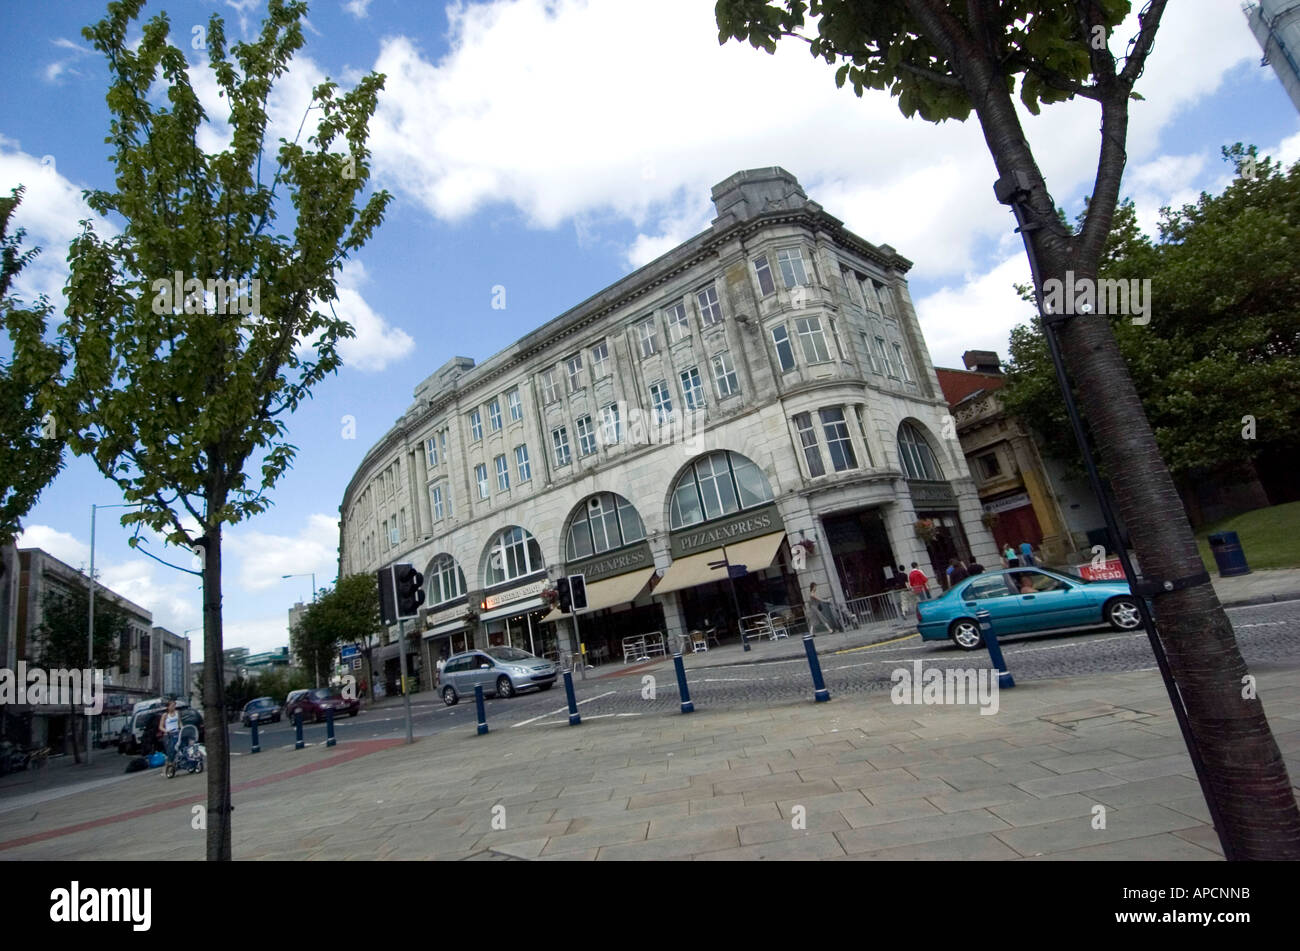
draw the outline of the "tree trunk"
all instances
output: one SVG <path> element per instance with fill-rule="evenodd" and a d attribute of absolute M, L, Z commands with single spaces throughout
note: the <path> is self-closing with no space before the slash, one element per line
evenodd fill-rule
<path fill-rule="evenodd" d="M 1242 860 L 1300 859 L 1300 815 L 1287 770 L 1249 676 L 1231 626 L 1209 580 L 1152 599 L 1152 609 L 1171 672 L 1186 707 L 1190 731 L 1204 761 L 1206 778 L 1221 808 L 1222 834 Z M 1169 472 L 1158 451 L 1152 430 L 1106 317 L 1089 315 L 1070 318 L 1060 330 L 1063 360 L 1078 391 L 1080 412 L 1086 416 L 1099 453 L 1106 461 L 1118 510 L 1129 532 L 1145 578 L 1161 581 L 1182 579 L 1205 572 L 1191 527 Z M 1042 280 L 1064 279 L 1067 266 L 1074 270 L 1075 281 L 1095 278 L 1096 263 L 1043 256 Z"/>
<path fill-rule="evenodd" d="M 221 555 L 221 529 L 219 524 L 209 529 L 204 538 L 205 554 L 203 568 L 204 661 L 204 714 L 207 725 L 205 742 L 209 752 L 207 768 L 208 790 L 207 861 L 229 861 L 232 857 L 229 733 L 226 718 L 223 655 Z"/>

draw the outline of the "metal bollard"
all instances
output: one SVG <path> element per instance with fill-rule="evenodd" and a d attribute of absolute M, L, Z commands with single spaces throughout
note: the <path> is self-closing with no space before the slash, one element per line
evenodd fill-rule
<path fill-rule="evenodd" d="M 296 733 L 295 748 L 297 750 L 303 749 L 305 746 L 303 735 L 303 719 L 302 710 L 297 710 L 294 716 Z"/>
<path fill-rule="evenodd" d="M 571 671 L 565 671 L 563 675 L 569 711 L 569 725 L 579 725 L 581 722 L 581 718 L 578 712 L 572 679 Z"/>
<path fill-rule="evenodd" d="M 813 642 L 813 636 L 811 632 L 804 635 L 803 640 L 811 671 L 815 692 L 814 696 L 815 702 L 826 702 L 831 698 L 824 682 L 816 649 Z"/>
<path fill-rule="evenodd" d="M 674 654 L 674 661 L 681 702 L 681 714 L 689 713 L 694 711 L 694 706 L 689 694 L 689 690 L 686 678 L 682 654 L 679 652 Z"/>
<path fill-rule="evenodd" d="M 475 689 L 475 698 L 478 718 L 477 731 L 478 735 L 486 734 L 489 730 L 486 720 L 483 689 L 482 684 L 476 684 Z"/>
<path fill-rule="evenodd" d="M 976 612 L 976 618 L 978 622 L 993 665 L 999 672 L 998 689 L 1011 688 L 1015 686 L 1015 682 L 1006 665 L 992 625 L 990 612 L 983 610 Z"/>
<path fill-rule="evenodd" d="M 258 721 L 254 718 L 251 722 L 251 753 L 259 753 L 261 750 L 259 740 Z"/>
<path fill-rule="evenodd" d="M 336 742 L 334 726 L 334 712 L 331 707 L 326 713 L 327 737 L 326 746 L 331 747 L 335 746 Z"/>

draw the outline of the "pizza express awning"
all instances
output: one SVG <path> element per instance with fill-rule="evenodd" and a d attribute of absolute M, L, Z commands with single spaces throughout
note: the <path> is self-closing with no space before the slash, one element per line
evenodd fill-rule
<path fill-rule="evenodd" d="M 726 572 L 719 568 L 711 568 L 710 563 L 722 560 L 724 548 L 718 548 L 676 559 L 672 562 L 659 585 L 655 589 L 656 595 L 726 579 Z M 726 559 L 733 566 L 744 566 L 747 572 L 760 571 L 770 567 L 785 536 L 784 530 L 726 546 Z"/>
<path fill-rule="evenodd" d="M 639 596 L 655 572 L 655 568 L 649 567 L 588 584 L 586 588 L 588 606 L 586 610 L 591 611 L 599 610 L 631 602 Z M 542 621 L 552 621 L 571 616 L 556 607 Z"/>

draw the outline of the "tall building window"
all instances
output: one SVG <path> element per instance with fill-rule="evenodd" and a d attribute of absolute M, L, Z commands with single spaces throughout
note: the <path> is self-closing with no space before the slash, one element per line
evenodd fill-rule
<path fill-rule="evenodd" d="M 872 348 L 871 339 L 866 332 L 861 332 L 862 345 L 867 355 L 871 372 L 877 375 L 881 375 L 883 371 L 878 357 L 876 353 Z"/>
<path fill-rule="evenodd" d="M 566 427 L 559 427 L 551 431 L 555 464 L 557 468 L 568 465 L 572 461 Z"/>
<path fill-rule="evenodd" d="M 897 364 L 904 382 L 914 382 L 909 371 L 902 347 L 899 343 L 893 343 L 893 349 L 895 353 Z"/>
<path fill-rule="evenodd" d="M 438 445 L 436 436 L 426 440 L 426 453 L 427 463 L 430 468 L 438 467 L 439 461 Z"/>
<path fill-rule="evenodd" d="M 434 559 L 429 571 L 426 583 L 430 596 L 430 604 L 435 605 L 444 603 L 466 595 L 466 586 L 463 573 L 452 557 L 448 555 L 440 555 Z"/>
<path fill-rule="evenodd" d="M 612 493 L 601 493 L 586 499 L 571 521 L 567 535 L 567 558 L 571 561 L 612 550 L 643 540 L 645 536 L 645 528 L 639 515 L 628 500 Z"/>
<path fill-rule="evenodd" d="M 682 390 L 684 407 L 688 410 L 694 411 L 703 408 L 704 400 L 702 386 L 698 368 L 692 367 L 683 371 L 679 374 Z"/>
<path fill-rule="evenodd" d="M 736 374 L 730 360 L 728 351 L 722 351 L 712 357 L 713 373 L 716 391 L 720 399 L 738 392 L 738 383 Z"/>
<path fill-rule="evenodd" d="M 389 547 L 397 547 L 400 543 L 399 529 L 396 518 L 394 518 L 390 521 L 389 528 Z"/>
<path fill-rule="evenodd" d="M 498 486 L 499 491 L 507 491 L 509 488 L 509 478 L 507 457 L 503 454 L 495 457 L 495 464 Z"/>
<path fill-rule="evenodd" d="M 508 392 L 507 397 L 510 419 L 513 421 L 519 421 L 523 419 L 523 414 L 520 394 L 517 387 Z"/>
<path fill-rule="evenodd" d="M 603 407 L 601 411 L 602 418 L 603 438 L 607 445 L 614 445 L 620 442 L 622 437 L 620 413 L 618 403 L 612 403 Z"/>
<path fill-rule="evenodd" d="M 772 328 L 771 333 L 777 355 L 780 368 L 783 372 L 789 372 L 795 368 L 794 354 L 786 327 L 782 324 Z"/>
<path fill-rule="evenodd" d="M 432 516 L 435 521 L 440 521 L 445 517 L 443 493 L 443 489 L 441 485 L 432 487 L 430 491 L 431 497 Z"/>
<path fill-rule="evenodd" d="M 570 357 L 566 362 L 566 367 L 569 393 L 582 388 L 582 357 L 580 352 Z"/>
<path fill-rule="evenodd" d="M 475 479 L 477 484 L 480 499 L 488 499 L 490 495 L 489 488 L 487 468 L 485 464 L 479 464 L 475 466 Z"/>
<path fill-rule="evenodd" d="M 528 576 L 545 568 L 539 544 L 531 535 L 518 526 L 513 526 L 504 530 L 493 539 L 489 556 L 485 582 L 489 586 Z"/>
<path fill-rule="evenodd" d="M 882 309 L 875 282 L 868 278 L 864 278 L 859 282 L 859 286 L 863 300 L 865 309 L 871 313 L 882 314 Z"/>
<path fill-rule="evenodd" d="M 439 434 L 439 446 L 442 458 L 446 461 L 448 459 L 447 452 L 447 440 L 448 430 L 444 428 Z"/>
<path fill-rule="evenodd" d="M 838 472 L 857 468 L 857 461 L 853 449 L 851 439 L 842 408 L 834 407 L 820 410 L 820 416 L 828 451 L 834 470 Z"/>
<path fill-rule="evenodd" d="M 779 250 L 777 254 L 777 260 L 784 284 L 787 289 L 797 286 L 810 284 L 805 271 L 801 250 L 797 248 Z"/>
<path fill-rule="evenodd" d="M 805 412 L 797 414 L 793 417 L 811 477 L 818 477 L 824 475 L 825 471 L 817 441 L 816 432 L 811 420 L 810 413 Z"/>
<path fill-rule="evenodd" d="M 826 345 L 825 336 L 818 317 L 808 317 L 795 319 L 796 330 L 800 339 L 805 360 L 810 364 L 828 362 L 830 358 Z"/>
<path fill-rule="evenodd" d="M 594 428 L 590 416 L 584 416 L 576 419 L 576 430 L 579 441 L 580 455 L 585 456 L 596 452 L 597 446 Z"/>
<path fill-rule="evenodd" d="M 666 381 L 659 381 L 650 385 L 651 400 L 657 422 L 661 423 L 665 422 L 671 418 L 673 408 L 670 392 Z"/>
<path fill-rule="evenodd" d="M 608 349 L 607 342 L 603 340 L 591 348 L 592 366 L 592 376 L 593 380 L 604 377 L 608 372 Z"/>
<path fill-rule="evenodd" d="M 676 530 L 769 502 L 773 497 L 765 475 L 753 462 L 741 455 L 727 451 L 718 451 L 698 459 L 687 468 L 674 487 L 670 513 L 670 528 Z"/>
<path fill-rule="evenodd" d="M 672 344 L 690 335 L 690 324 L 685 306 L 679 301 L 665 308 L 664 313 L 667 331 L 668 342 Z"/>
<path fill-rule="evenodd" d="M 493 399 L 488 405 L 489 418 L 492 431 L 499 431 L 502 427 L 502 415 L 498 399 Z"/>
<path fill-rule="evenodd" d="M 476 409 L 471 412 L 469 418 L 472 438 L 472 442 L 482 440 L 483 434 L 481 415 L 480 410 Z"/>
<path fill-rule="evenodd" d="M 883 365 L 886 373 L 889 377 L 897 379 L 897 374 L 893 367 L 891 359 L 886 348 L 885 339 L 877 335 L 874 339 L 876 354 Z"/>
<path fill-rule="evenodd" d="M 900 426 L 898 432 L 898 441 L 900 462 L 907 479 L 920 480 L 939 481 L 943 479 L 942 471 L 938 465 L 927 440 L 912 424 L 904 422 Z"/>
<path fill-rule="evenodd" d="M 696 296 L 702 322 L 704 326 L 714 325 L 722 320 L 723 315 L 715 285 L 711 284 L 697 291 Z"/>
<path fill-rule="evenodd" d="M 766 255 L 761 255 L 753 259 L 753 264 L 759 283 L 762 296 L 767 296 L 775 292 L 775 284 L 768 260 Z"/>
<path fill-rule="evenodd" d="M 518 481 L 522 484 L 531 480 L 531 469 L 528 451 L 526 443 L 515 447 L 515 452 Z"/>
<path fill-rule="evenodd" d="M 556 402 L 559 398 L 558 390 L 556 385 L 555 372 L 554 368 L 549 368 L 541 373 L 540 378 L 542 395 L 544 404 L 550 404 Z"/>
<path fill-rule="evenodd" d="M 643 358 L 651 356 L 658 351 L 657 328 L 654 318 L 650 317 L 638 322 L 635 327 L 640 353 Z"/>

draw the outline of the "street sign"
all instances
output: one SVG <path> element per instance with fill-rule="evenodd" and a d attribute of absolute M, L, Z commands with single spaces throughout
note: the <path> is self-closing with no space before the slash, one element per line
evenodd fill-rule
<path fill-rule="evenodd" d="M 355 657 L 352 661 L 352 669 L 357 670 L 361 669 L 362 665 L 362 659 L 359 657 Z"/>
<path fill-rule="evenodd" d="M 346 660 L 360 655 L 360 649 L 355 645 L 349 645 L 342 648 L 340 654 L 341 659 Z"/>
<path fill-rule="evenodd" d="M 745 576 L 748 572 L 747 566 L 742 564 L 733 564 L 728 567 L 729 576 L 732 578 L 740 578 Z"/>

